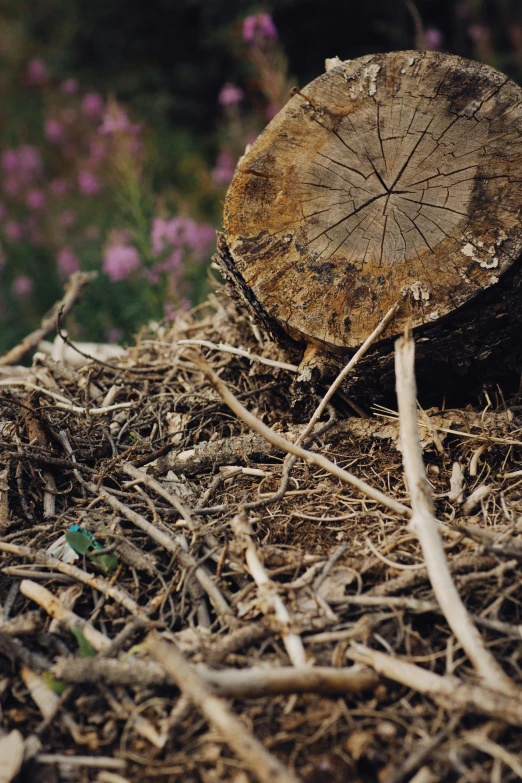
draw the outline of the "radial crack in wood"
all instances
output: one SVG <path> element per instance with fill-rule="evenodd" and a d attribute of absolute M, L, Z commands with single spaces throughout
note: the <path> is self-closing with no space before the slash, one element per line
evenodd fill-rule
<path fill-rule="evenodd" d="M 416 327 L 428 328 L 497 285 L 522 251 L 522 231 L 520 225 L 522 166 L 522 89 L 491 67 L 443 53 L 409 51 L 367 56 L 352 61 L 328 60 L 328 71 L 295 94 L 241 159 L 226 198 L 224 224 L 218 259 L 224 271 L 256 314 L 278 337 L 319 346 L 338 354 L 358 347 L 396 300 L 402 305 L 384 337 L 400 334 L 408 320 Z"/>

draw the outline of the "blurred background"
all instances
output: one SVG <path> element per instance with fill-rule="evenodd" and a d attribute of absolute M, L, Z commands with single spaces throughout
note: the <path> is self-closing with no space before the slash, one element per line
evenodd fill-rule
<path fill-rule="evenodd" d="M 305 84 L 323 72 L 325 57 L 348 59 L 374 52 L 412 48 L 440 49 L 485 62 L 522 81 L 522 0 L 343 0 L 275 0 L 271 3 L 221 0 L 0 0 L 0 353 L 15 344 L 38 323 L 45 312 L 61 295 L 64 280 L 74 271 L 96 269 L 101 273 L 67 322 L 73 338 L 103 341 L 126 341 L 149 320 L 173 319 L 206 296 L 209 261 L 214 249 L 225 194 L 239 156 L 286 101 L 292 86 Z"/>

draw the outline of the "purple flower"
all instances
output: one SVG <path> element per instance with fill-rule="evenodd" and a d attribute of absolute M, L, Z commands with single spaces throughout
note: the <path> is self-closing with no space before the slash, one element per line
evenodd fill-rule
<path fill-rule="evenodd" d="M 65 179 L 60 178 L 56 178 L 51 181 L 50 186 L 51 193 L 55 196 L 59 197 L 65 195 L 68 191 L 68 184 Z"/>
<path fill-rule="evenodd" d="M 7 196 L 12 198 L 18 195 L 20 192 L 22 184 L 20 180 L 17 176 L 11 175 L 3 179 L 2 187 L 4 192 Z"/>
<path fill-rule="evenodd" d="M 112 135 L 122 133 L 130 135 L 139 135 L 142 130 L 140 125 L 131 123 L 125 110 L 117 104 L 112 104 L 103 116 L 103 121 L 99 128 L 100 133 L 106 135 Z"/>
<path fill-rule="evenodd" d="M 34 285 L 33 280 L 26 275 L 20 275 L 14 279 L 12 286 L 12 290 L 15 295 L 22 297 L 27 297 L 31 295 L 33 291 Z"/>
<path fill-rule="evenodd" d="M 60 88 L 62 92 L 69 95 L 73 95 L 77 93 L 79 89 L 79 83 L 77 79 L 73 78 L 68 78 L 61 83 Z"/>
<path fill-rule="evenodd" d="M 100 119 L 103 115 L 105 108 L 105 104 L 103 98 L 99 93 L 92 92 L 86 94 L 82 102 L 82 107 L 83 113 L 88 119 L 95 120 Z"/>
<path fill-rule="evenodd" d="M 478 24 L 474 24 L 469 27 L 467 31 L 471 39 L 476 43 L 489 40 L 491 32 L 486 26 Z"/>
<path fill-rule="evenodd" d="M 429 28 L 425 30 L 424 35 L 425 45 L 428 50 L 438 50 L 441 46 L 444 39 L 443 33 L 439 29 L 435 28 Z"/>
<path fill-rule="evenodd" d="M 58 221 L 59 225 L 63 228 L 68 228 L 73 226 L 76 222 L 77 218 L 77 214 L 72 210 L 63 210 L 58 217 Z"/>
<path fill-rule="evenodd" d="M 35 86 L 41 85 L 47 81 L 48 75 L 48 70 L 45 62 L 40 58 L 33 58 L 28 64 L 26 72 L 26 79 L 28 84 Z"/>
<path fill-rule="evenodd" d="M 218 156 L 215 167 L 212 171 L 212 178 L 215 183 L 219 185 L 229 184 L 234 174 L 235 166 L 234 158 L 227 152 L 221 152 Z"/>
<path fill-rule="evenodd" d="M 26 198 L 26 205 L 31 209 L 35 211 L 42 211 L 45 209 L 47 201 L 44 193 L 41 189 L 33 188 L 28 191 Z"/>
<path fill-rule="evenodd" d="M 92 165 L 96 166 L 104 159 L 106 152 L 106 146 L 103 139 L 98 138 L 94 138 L 89 144 L 89 159 Z"/>
<path fill-rule="evenodd" d="M 44 127 L 44 133 L 46 138 L 50 141 L 57 143 L 61 142 L 65 140 L 65 134 L 64 129 L 61 123 L 57 120 L 51 118 L 51 119 L 46 120 Z"/>
<path fill-rule="evenodd" d="M 165 303 L 164 308 L 164 316 L 167 320 L 174 321 L 179 317 L 190 310 L 191 306 L 191 302 L 186 298 L 182 298 L 177 304 L 170 302 Z"/>
<path fill-rule="evenodd" d="M 78 173 L 78 179 L 77 177 L 79 191 L 84 195 L 89 196 L 97 195 L 101 189 L 100 183 L 97 177 L 89 170 L 83 170 Z"/>
<path fill-rule="evenodd" d="M 3 162 L 4 170 L 8 170 L 13 173 L 16 172 L 24 182 L 29 182 L 42 173 L 43 166 L 41 158 L 37 149 L 31 145 L 24 145 L 16 150 L 8 150 L 4 153 Z"/>
<path fill-rule="evenodd" d="M 57 265 L 59 270 L 63 275 L 68 276 L 79 270 L 80 266 L 79 260 L 73 251 L 69 248 L 65 247 L 58 252 L 57 259 Z"/>
<path fill-rule="evenodd" d="M 106 338 L 109 343 L 119 343 L 123 336 L 123 330 L 119 328 L 113 327 L 107 331 Z"/>
<path fill-rule="evenodd" d="M 112 282 L 120 281 L 126 278 L 140 267 L 140 258 L 138 252 L 134 247 L 123 244 L 114 244 L 105 249 L 103 261 L 103 270 Z"/>
<path fill-rule="evenodd" d="M 221 89 L 218 98 L 219 103 L 223 106 L 229 106 L 238 104 L 244 98 L 244 93 L 242 89 L 231 83 L 225 83 Z"/>
<path fill-rule="evenodd" d="M 2 154 L 2 167 L 5 172 L 9 173 L 13 173 L 17 171 L 19 164 L 18 150 L 12 149 L 6 149 Z"/>
<path fill-rule="evenodd" d="M 272 19 L 268 13 L 259 13 L 257 14 L 248 16 L 244 19 L 243 26 L 243 38 L 245 42 L 252 44 L 271 39 L 274 40 L 278 37 L 276 28 Z"/>
<path fill-rule="evenodd" d="M 21 224 L 13 220 L 5 222 L 4 231 L 6 236 L 11 242 L 16 243 L 22 240 L 23 236 L 23 230 Z"/>

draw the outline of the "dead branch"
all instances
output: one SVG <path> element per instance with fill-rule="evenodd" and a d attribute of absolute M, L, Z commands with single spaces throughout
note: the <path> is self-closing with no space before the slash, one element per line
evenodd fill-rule
<path fill-rule="evenodd" d="M 0 366 L 15 364 L 24 356 L 38 345 L 40 341 L 56 327 L 58 317 L 64 317 L 72 308 L 82 293 L 84 288 L 97 277 L 97 272 L 75 272 L 69 279 L 65 286 L 66 292 L 64 297 L 52 307 L 48 314 L 43 318 L 39 327 L 24 338 L 22 342 L 0 357 Z"/>
<path fill-rule="evenodd" d="M 183 656 L 174 646 L 162 641 L 155 635 L 150 635 L 148 639 L 148 649 L 153 658 L 160 663 L 170 677 L 178 686 L 183 694 L 187 695 L 213 727 L 219 731 L 232 749 L 261 783 L 298 783 L 299 779 L 266 750 L 247 730 L 243 723 L 232 713 L 222 700 L 213 693 L 211 689 L 188 663 Z"/>
<path fill-rule="evenodd" d="M 451 712 L 457 711 L 470 712 L 495 718 L 515 726 L 522 726 L 522 701 L 518 695 L 510 695 L 478 685 L 467 684 L 453 676 L 442 676 L 404 660 L 371 649 L 360 644 L 352 643 L 346 654 L 349 659 L 371 666 L 376 672 L 389 679 L 393 680 L 428 696 L 445 709 Z"/>
<path fill-rule="evenodd" d="M 416 388 L 414 372 L 414 341 L 408 333 L 395 343 L 396 385 L 400 418 L 401 443 L 404 469 L 410 494 L 413 512 L 409 524 L 410 529 L 418 536 L 433 591 L 451 628 L 486 685 L 510 695 L 516 686 L 505 674 L 491 653 L 485 646 L 470 618 L 451 577 L 435 517 L 431 487 L 426 478 L 418 432 L 416 402 Z"/>
<path fill-rule="evenodd" d="M 377 686 L 378 679 L 372 669 L 356 666 L 345 668 L 315 667 L 256 667 L 244 669 L 228 669 L 216 670 L 199 664 L 195 670 L 203 680 L 217 690 L 218 694 L 225 697 L 240 698 L 297 693 L 312 693 L 333 694 L 360 693 Z M 53 666 L 53 673 L 56 678 L 71 684 L 90 684 L 103 683 L 111 685 L 131 685 L 139 687 L 165 684 L 171 680 L 162 666 L 150 661 L 132 660 L 120 661 L 108 658 L 67 658 L 59 659 Z"/>
<path fill-rule="evenodd" d="M 411 514 L 411 510 L 407 507 L 364 482 L 349 472 L 344 470 L 323 456 L 306 450 L 289 441 L 268 427 L 244 407 L 202 357 L 195 355 L 191 355 L 191 359 L 196 365 L 209 379 L 222 398 L 234 413 L 254 430 L 275 446 L 288 453 L 294 454 L 308 463 L 319 467 L 352 486 L 364 495 L 379 503 L 400 516 L 408 518 Z"/>

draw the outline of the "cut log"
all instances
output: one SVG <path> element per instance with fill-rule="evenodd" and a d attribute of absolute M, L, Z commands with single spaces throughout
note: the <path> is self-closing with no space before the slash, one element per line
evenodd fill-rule
<path fill-rule="evenodd" d="M 294 95 L 240 160 L 226 199 L 218 262 L 250 309 L 280 341 L 290 347 L 311 345 L 338 357 L 354 352 L 395 302 L 401 307 L 379 343 L 362 365 L 379 385 L 388 374 L 391 338 L 401 333 L 409 321 L 415 329 L 422 372 L 423 359 L 464 374 L 493 376 L 500 355 L 505 369 L 520 370 L 522 301 L 519 257 L 522 249 L 522 88 L 491 67 L 444 53 L 409 51 L 367 56 L 352 61 L 328 60 L 326 72 Z"/>

